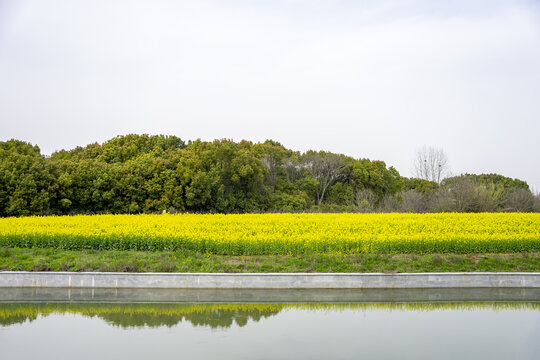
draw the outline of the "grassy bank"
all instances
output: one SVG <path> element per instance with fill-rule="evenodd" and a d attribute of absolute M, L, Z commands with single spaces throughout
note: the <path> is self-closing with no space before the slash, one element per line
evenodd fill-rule
<path fill-rule="evenodd" d="M 512 253 L 452 254 L 427 254 L 423 255 L 405 254 L 300 255 L 291 256 L 283 255 L 231 256 L 207 254 L 192 252 L 152 252 L 111 250 L 107 251 L 91 250 L 59 250 L 47 248 L 0 248 L 0 270 L 33 271 L 89 271 L 122 272 L 385 272 L 471 272 L 475 271 L 506 272 L 540 272 L 540 252 Z"/>

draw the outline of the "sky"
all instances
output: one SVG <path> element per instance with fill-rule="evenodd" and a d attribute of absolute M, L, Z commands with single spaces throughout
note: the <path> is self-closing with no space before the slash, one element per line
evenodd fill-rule
<path fill-rule="evenodd" d="M 132 133 L 176 135 L 185 140 L 244 139 L 256 142 L 271 138 L 294 150 L 326 150 L 359 158 L 381 159 L 405 176 L 411 176 L 414 155 L 423 144 L 444 149 L 454 173 L 497 173 L 527 181 L 535 189 L 540 191 L 540 1 L 470 0 L 332 0 L 241 0 L 153 1 L 67 0 L 0 0 L 0 142 L 14 138 L 37 144 L 45 154 Z"/>

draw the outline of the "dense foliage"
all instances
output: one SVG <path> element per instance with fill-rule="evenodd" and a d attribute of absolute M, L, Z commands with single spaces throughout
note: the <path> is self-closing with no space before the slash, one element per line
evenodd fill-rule
<path fill-rule="evenodd" d="M 525 182 L 496 175 L 465 175 L 444 181 L 441 185 L 421 179 L 410 179 L 400 176 L 397 170 L 381 161 L 354 158 L 322 151 L 294 152 L 273 141 L 255 143 L 244 141 L 219 140 L 208 142 L 197 140 L 186 143 L 175 136 L 126 135 L 114 138 L 101 144 L 95 143 L 68 151 L 62 149 L 48 157 L 43 156 L 38 147 L 18 140 L 0 141 L 0 216 L 64 214 L 188 212 L 208 212 L 231 213 L 274 211 L 344 211 L 357 212 L 390 211 L 426 212 L 439 211 L 534 211 L 538 204 Z"/>
<path fill-rule="evenodd" d="M 87 249 L 100 250 L 187 251 L 209 254 L 234 255 L 277 255 L 387 253 L 475 253 L 540 252 L 540 214 L 526 214 L 522 213 L 472 214 L 445 213 L 441 214 L 225 214 L 95 215 L 7 218 L 0 219 L 0 246 L 26 248 L 49 248 L 75 250 Z"/>

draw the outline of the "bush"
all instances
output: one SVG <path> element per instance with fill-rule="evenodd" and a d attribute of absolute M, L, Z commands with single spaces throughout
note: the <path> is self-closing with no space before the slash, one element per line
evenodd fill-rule
<path fill-rule="evenodd" d="M 355 203 L 356 211 L 361 212 L 373 212 L 375 208 L 377 200 L 377 195 L 372 190 L 366 189 L 356 190 L 355 197 Z"/>
<path fill-rule="evenodd" d="M 417 212 L 415 213 L 424 212 L 427 210 L 425 201 L 425 197 L 419 192 L 415 190 L 409 190 L 398 194 L 397 197 L 400 201 L 399 200 L 398 208 L 400 212 Z"/>

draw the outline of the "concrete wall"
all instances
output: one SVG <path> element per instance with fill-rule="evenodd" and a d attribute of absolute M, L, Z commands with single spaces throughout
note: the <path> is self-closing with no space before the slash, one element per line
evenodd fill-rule
<path fill-rule="evenodd" d="M 0 272 L 0 288 L 156 288 L 183 289 L 385 289 L 414 288 L 483 288 L 487 287 L 502 288 L 540 288 L 540 273 L 432 273 L 388 274 L 353 274 L 303 273 L 234 274 L 214 273 L 100 273 L 96 272 L 84 273 L 62 272 Z"/>
<path fill-rule="evenodd" d="M 91 288 L 19 288 L 0 288 L 0 303 L 5 302 L 109 302 L 126 303 L 279 303 L 292 303 L 296 302 L 307 303 L 374 302 L 481 302 L 485 301 L 510 302 L 534 302 L 540 300 L 540 288 L 442 288 L 420 289 L 268 289 L 127 289 Z"/>

